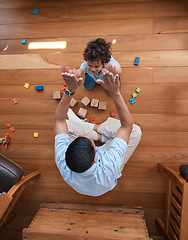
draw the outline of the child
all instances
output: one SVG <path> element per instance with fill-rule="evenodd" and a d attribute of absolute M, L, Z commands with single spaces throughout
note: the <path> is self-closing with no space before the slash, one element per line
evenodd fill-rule
<path fill-rule="evenodd" d="M 84 85 L 88 90 L 90 90 L 97 84 L 96 80 L 99 79 L 103 80 L 103 72 L 108 71 L 113 73 L 114 78 L 116 74 L 121 75 L 122 71 L 120 65 L 111 55 L 110 49 L 111 47 L 111 42 L 107 43 L 104 39 L 100 38 L 97 39 L 92 41 L 88 43 L 86 48 L 85 49 L 83 54 L 84 58 L 84 62 L 81 64 L 80 68 L 76 70 L 74 69 L 68 69 L 69 72 L 73 74 L 78 78 L 84 74 L 85 74 L 85 78 Z"/>

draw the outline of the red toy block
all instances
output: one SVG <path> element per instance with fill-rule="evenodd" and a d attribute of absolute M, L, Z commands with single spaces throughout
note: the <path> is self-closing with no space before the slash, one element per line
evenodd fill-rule
<path fill-rule="evenodd" d="M 17 104 L 18 103 L 16 99 L 13 99 L 14 104 Z"/>
<path fill-rule="evenodd" d="M 12 132 L 14 132 L 16 130 L 12 127 L 11 127 L 8 129 Z"/>
<path fill-rule="evenodd" d="M 100 122 L 96 121 L 91 121 L 92 124 L 98 124 Z"/>
<path fill-rule="evenodd" d="M 94 117 L 90 117 L 90 121 L 94 121 L 95 120 Z"/>
<path fill-rule="evenodd" d="M 115 117 L 115 112 L 111 112 L 111 117 Z"/>
<path fill-rule="evenodd" d="M 67 83 L 66 85 L 66 82 L 63 82 L 63 86 L 66 87 Z"/>
<path fill-rule="evenodd" d="M 10 124 L 6 124 L 6 127 L 9 128 L 10 126 Z"/>

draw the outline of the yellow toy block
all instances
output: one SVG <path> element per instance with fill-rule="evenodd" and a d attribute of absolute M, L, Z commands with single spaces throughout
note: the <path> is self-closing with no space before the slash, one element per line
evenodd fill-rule
<path fill-rule="evenodd" d="M 34 137 L 36 137 L 37 138 L 39 134 L 36 132 L 34 132 Z"/>
<path fill-rule="evenodd" d="M 24 87 L 28 89 L 30 85 L 27 83 L 25 83 Z"/>

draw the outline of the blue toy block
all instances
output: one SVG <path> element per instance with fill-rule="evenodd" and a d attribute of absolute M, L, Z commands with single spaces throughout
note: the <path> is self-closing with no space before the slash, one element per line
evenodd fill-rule
<path fill-rule="evenodd" d="M 32 13 L 35 14 L 37 14 L 39 10 L 35 7 Z"/>
<path fill-rule="evenodd" d="M 35 86 L 35 90 L 39 91 L 42 90 L 43 90 L 43 86 Z"/>
<path fill-rule="evenodd" d="M 22 44 L 26 44 L 26 39 L 23 39 L 21 40 Z"/>
<path fill-rule="evenodd" d="M 134 101 L 136 100 L 132 101 L 129 103 L 133 104 L 137 101 Z"/>
<path fill-rule="evenodd" d="M 136 57 L 135 60 L 134 65 L 138 66 L 140 58 L 141 57 Z"/>
<path fill-rule="evenodd" d="M 134 98 L 133 98 L 129 100 L 131 104 L 135 103 L 136 102 Z"/>

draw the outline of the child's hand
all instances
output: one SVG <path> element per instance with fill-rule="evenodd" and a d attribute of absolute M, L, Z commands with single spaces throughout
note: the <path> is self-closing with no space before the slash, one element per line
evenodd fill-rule
<path fill-rule="evenodd" d="M 65 72 L 69 73 L 69 68 L 63 63 L 64 64 L 60 66 L 61 73 L 65 73 Z"/>
<path fill-rule="evenodd" d="M 113 66 L 109 64 L 104 64 L 105 68 L 110 72 L 114 74 L 116 74 L 117 73 L 116 68 L 116 66 Z"/>
<path fill-rule="evenodd" d="M 74 67 L 73 69 L 69 69 L 69 73 L 72 74 L 74 74 L 76 77 L 77 71 Z"/>

